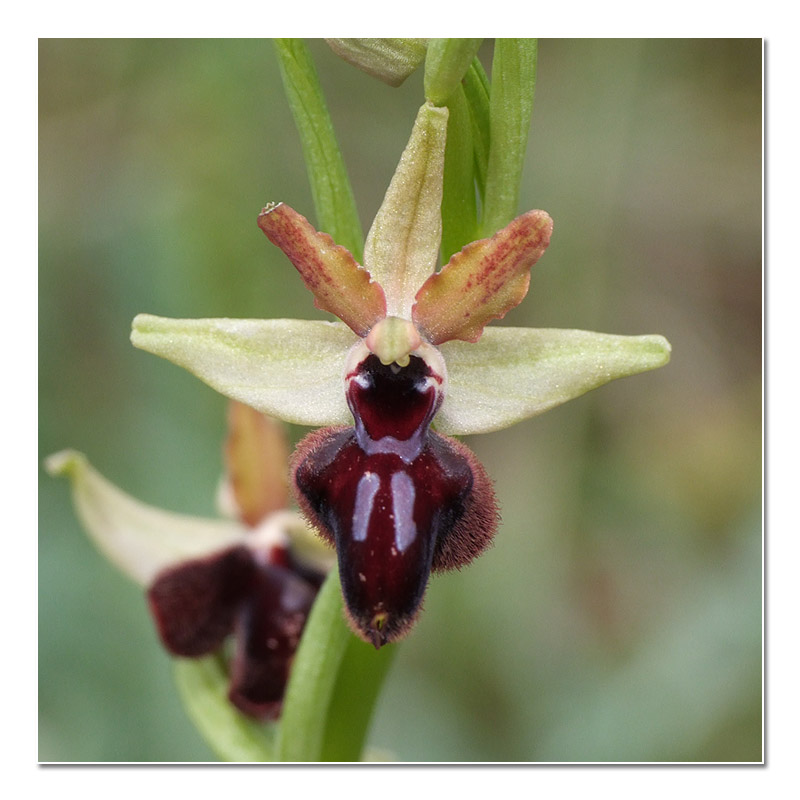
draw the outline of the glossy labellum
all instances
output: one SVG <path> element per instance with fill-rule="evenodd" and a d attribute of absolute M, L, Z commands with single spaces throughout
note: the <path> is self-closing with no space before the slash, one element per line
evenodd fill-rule
<path fill-rule="evenodd" d="M 455 568 L 467 564 L 490 544 L 498 520 L 493 488 L 484 470 L 470 450 L 456 441 L 430 431 L 431 422 L 443 398 L 444 370 L 435 350 L 429 357 L 412 354 L 407 365 L 384 364 L 361 343 L 348 360 L 346 394 L 356 427 L 323 429 L 310 434 L 299 444 L 294 461 L 294 478 L 302 508 L 337 549 L 344 601 L 354 631 L 377 648 L 404 635 L 417 617 L 431 572 Z"/>

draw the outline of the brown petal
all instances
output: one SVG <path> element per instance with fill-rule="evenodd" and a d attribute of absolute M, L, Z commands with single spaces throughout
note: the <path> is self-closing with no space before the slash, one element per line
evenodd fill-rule
<path fill-rule="evenodd" d="M 289 452 L 285 431 L 281 423 L 244 404 L 234 401 L 229 404 L 228 419 L 228 435 L 225 448 L 225 459 L 227 470 L 227 477 L 235 502 L 238 515 L 245 524 L 254 527 L 270 513 L 288 507 L 288 479 L 287 468 Z"/>
<path fill-rule="evenodd" d="M 434 345 L 454 339 L 476 342 L 481 336 L 484 326 L 493 319 L 499 319 L 521 302 L 528 290 L 531 268 L 541 256 L 549 244 L 553 223 L 548 214 L 534 209 L 518 217 L 492 237 L 469 244 L 451 258 L 441 271 L 427 279 L 417 294 L 413 314 L 413 321 Z"/>
<path fill-rule="evenodd" d="M 297 269 L 307 287 L 315 295 L 315 304 L 319 309 L 335 314 L 359 336 L 365 336 L 371 327 L 386 315 L 386 302 L 382 287 L 370 277 L 370 273 L 358 264 L 347 249 L 336 244 L 328 234 L 316 231 L 306 218 L 284 203 L 267 204 L 258 217 L 258 225 L 271 241 L 282 250 Z"/>

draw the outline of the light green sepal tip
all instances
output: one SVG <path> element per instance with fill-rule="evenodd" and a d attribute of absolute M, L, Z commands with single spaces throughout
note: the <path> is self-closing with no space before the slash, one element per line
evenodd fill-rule
<path fill-rule="evenodd" d="M 660 367 L 669 362 L 671 348 L 667 340 L 660 335 L 624 336 L 575 330 L 512 328 L 497 327 L 486 329 L 477 344 L 455 341 L 444 343 L 440 348 L 448 366 L 449 382 L 446 398 L 435 420 L 437 430 L 445 434 L 458 435 L 481 433 L 502 429 L 575 398 L 610 381 Z"/>
<path fill-rule="evenodd" d="M 209 319 L 181 320 L 141 314 L 134 319 L 131 340 L 135 346 L 182 366 L 219 392 L 278 419 L 295 424 L 317 426 L 352 424 L 352 416 L 347 407 L 342 386 L 345 353 L 358 339 L 343 323 L 284 319 L 259 320 L 249 319 Z"/>
<path fill-rule="evenodd" d="M 203 556 L 241 542 L 245 534 L 245 527 L 234 521 L 208 519 L 175 513 L 150 506 L 135 499 L 111 483 L 92 467 L 84 455 L 74 450 L 65 450 L 48 457 L 44 465 L 51 475 L 70 478 L 76 513 L 89 537 L 101 553 L 131 579 L 143 586 L 148 585 L 159 571 L 178 562 Z"/>

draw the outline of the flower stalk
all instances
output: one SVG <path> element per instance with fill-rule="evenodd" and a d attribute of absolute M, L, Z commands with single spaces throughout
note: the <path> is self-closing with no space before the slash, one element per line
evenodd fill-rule
<path fill-rule="evenodd" d="M 197 659 L 177 659 L 174 664 L 174 677 L 184 708 L 195 726 L 221 760 L 229 762 L 268 762 L 274 760 L 276 729 L 275 724 L 262 724 L 242 714 L 228 701 L 228 668 L 221 656 L 216 654 Z"/>
<path fill-rule="evenodd" d="M 286 693 L 275 749 L 275 761 L 314 762 L 322 760 L 325 733 L 332 694 L 345 652 L 352 635 L 344 620 L 338 572 L 334 569 L 329 575 L 318 596 L 311 613 L 298 649 Z"/>

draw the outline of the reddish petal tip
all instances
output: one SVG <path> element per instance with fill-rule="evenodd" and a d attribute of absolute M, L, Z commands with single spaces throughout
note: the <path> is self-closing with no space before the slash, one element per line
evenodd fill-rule
<path fill-rule="evenodd" d="M 417 293 L 412 315 L 414 322 L 434 346 L 455 339 L 474 342 L 479 339 L 485 326 L 494 319 L 499 319 L 523 300 L 529 287 L 531 269 L 548 247 L 553 225 L 552 220 L 545 211 L 534 210 L 518 217 L 490 238 L 472 242 L 454 255 L 441 271 L 430 276 Z"/>
<path fill-rule="evenodd" d="M 347 249 L 335 243 L 327 233 L 317 231 L 306 218 L 284 203 L 270 203 L 259 213 L 258 224 L 270 241 L 282 250 L 299 272 L 306 286 L 314 294 L 316 307 L 336 315 L 361 337 L 365 336 L 374 325 L 386 315 L 386 301 L 382 287 L 371 279 L 370 273 L 358 264 Z"/>

